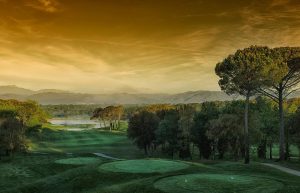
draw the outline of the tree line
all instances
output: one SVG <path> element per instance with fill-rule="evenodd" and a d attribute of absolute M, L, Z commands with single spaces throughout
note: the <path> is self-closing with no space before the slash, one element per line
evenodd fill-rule
<path fill-rule="evenodd" d="M 119 105 L 111 104 L 106 104 L 108 105 L 102 104 L 61 104 L 59 105 L 41 105 L 41 108 L 46 112 L 52 117 L 58 117 L 62 118 L 71 117 L 92 117 L 94 113 L 95 109 L 100 108 L 98 107 L 104 108 L 108 106 L 117 106 Z M 130 104 L 124 104 L 123 107 L 124 111 L 122 115 L 122 119 L 128 119 L 134 111 L 146 105 Z"/>
<path fill-rule="evenodd" d="M 140 109 L 135 112 L 129 120 L 129 124 L 127 134 L 140 149 L 144 150 L 146 156 L 158 152 L 173 158 L 178 157 L 182 159 L 192 158 L 194 148 L 198 150 L 198 155 L 200 159 L 222 159 L 227 158 L 236 160 L 244 158 L 246 149 L 245 145 L 244 118 L 244 107 L 246 102 L 241 100 L 223 102 L 219 101 L 211 102 L 205 102 L 199 105 L 194 104 L 176 105 L 152 105 Z M 279 140 L 278 136 L 279 132 L 278 127 L 279 122 L 278 111 L 278 105 L 273 101 L 265 97 L 258 97 L 249 101 L 250 110 L 249 123 L 249 141 L 251 145 L 251 152 L 255 152 L 259 158 L 265 159 L 268 158 L 273 159 L 273 155 L 272 151 L 274 144 L 278 144 Z M 294 121 L 300 118 L 300 99 L 294 99 L 285 102 L 284 107 L 288 129 L 286 135 L 292 136 L 286 142 L 287 148 L 292 144 L 297 145 L 300 149 L 300 129 L 300 121 Z M 285 150 L 289 153 L 289 147 Z M 266 154 L 269 149 L 269 155 Z"/>

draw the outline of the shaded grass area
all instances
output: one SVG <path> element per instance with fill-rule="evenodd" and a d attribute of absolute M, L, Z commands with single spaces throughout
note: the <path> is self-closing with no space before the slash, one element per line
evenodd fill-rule
<path fill-rule="evenodd" d="M 48 176 L 59 174 L 70 169 L 74 168 L 74 166 L 68 165 L 64 165 L 56 164 L 55 161 L 67 157 L 64 155 L 52 154 L 50 155 L 18 155 L 11 159 L 1 160 L 0 165 L 0 191 L 10 188 L 18 186 L 22 186 L 33 182 L 40 179 L 44 178 Z"/>

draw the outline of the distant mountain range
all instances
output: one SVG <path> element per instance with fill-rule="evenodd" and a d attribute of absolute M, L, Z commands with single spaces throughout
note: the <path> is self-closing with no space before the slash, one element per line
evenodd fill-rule
<path fill-rule="evenodd" d="M 34 100 L 42 104 L 142 104 L 165 103 L 201 103 L 207 101 L 227 101 L 232 100 L 238 97 L 230 96 L 221 91 L 192 91 L 176 94 L 130 94 L 126 93 L 108 94 L 92 94 L 76 93 L 67 91 L 52 89 L 45 89 L 36 91 L 9 85 L 11 86 L 0 86 L 0 98 L 3 99 L 31 100 Z M 297 92 L 290 97 L 300 97 L 300 92 Z"/>

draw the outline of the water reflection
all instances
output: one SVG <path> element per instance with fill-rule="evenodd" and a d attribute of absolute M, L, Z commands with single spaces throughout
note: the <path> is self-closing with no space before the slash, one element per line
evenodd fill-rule
<path fill-rule="evenodd" d="M 50 119 L 49 122 L 54 125 L 67 126 L 68 126 L 68 129 L 66 130 L 78 131 L 88 129 L 101 128 L 102 126 L 102 124 L 101 124 L 95 120 L 85 119 L 67 119 L 69 118 L 63 119 L 57 119 L 53 118 L 55 119 Z"/>

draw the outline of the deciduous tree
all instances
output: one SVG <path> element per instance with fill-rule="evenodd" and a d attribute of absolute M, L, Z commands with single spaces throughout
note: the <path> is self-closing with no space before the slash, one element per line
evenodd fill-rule
<path fill-rule="evenodd" d="M 217 145 L 222 148 L 217 150 L 219 150 L 219 156 L 223 157 L 224 151 L 224 149 L 228 149 L 227 145 L 230 148 L 232 153 L 235 160 L 237 160 L 239 157 L 240 148 L 242 147 L 242 141 L 244 137 L 243 132 L 243 128 L 240 124 L 239 119 L 236 115 L 232 114 L 222 114 L 216 119 L 210 120 L 209 124 L 209 128 L 207 131 L 207 135 L 209 139 L 213 140 L 215 144 L 214 143 L 215 147 Z"/>
<path fill-rule="evenodd" d="M 135 114 L 130 118 L 128 127 L 127 134 L 130 139 L 133 139 L 134 143 L 140 148 L 144 150 L 145 154 L 148 155 L 148 151 L 151 146 L 154 143 L 155 139 L 155 131 L 157 130 L 159 122 L 159 118 L 153 113 L 147 111 L 143 111 Z"/>
<path fill-rule="evenodd" d="M 199 151 L 199 157 L 202 158 L 208 159 L 210 156 L 212 152 L 212 140 L 208 138 L 206 134 L 208 129 L 208 124 L 210 120 L 215 119 L 217 118 L 219 114 L 219 110 L 216 102 L 203 102 L 201 106 L 201 111 L 197 113 L 196 114 L 194 118 L 194 124 L 192 128 L 191 133 L 192 133 L 191 138 L 194 144 L 198 147 Z"/>

